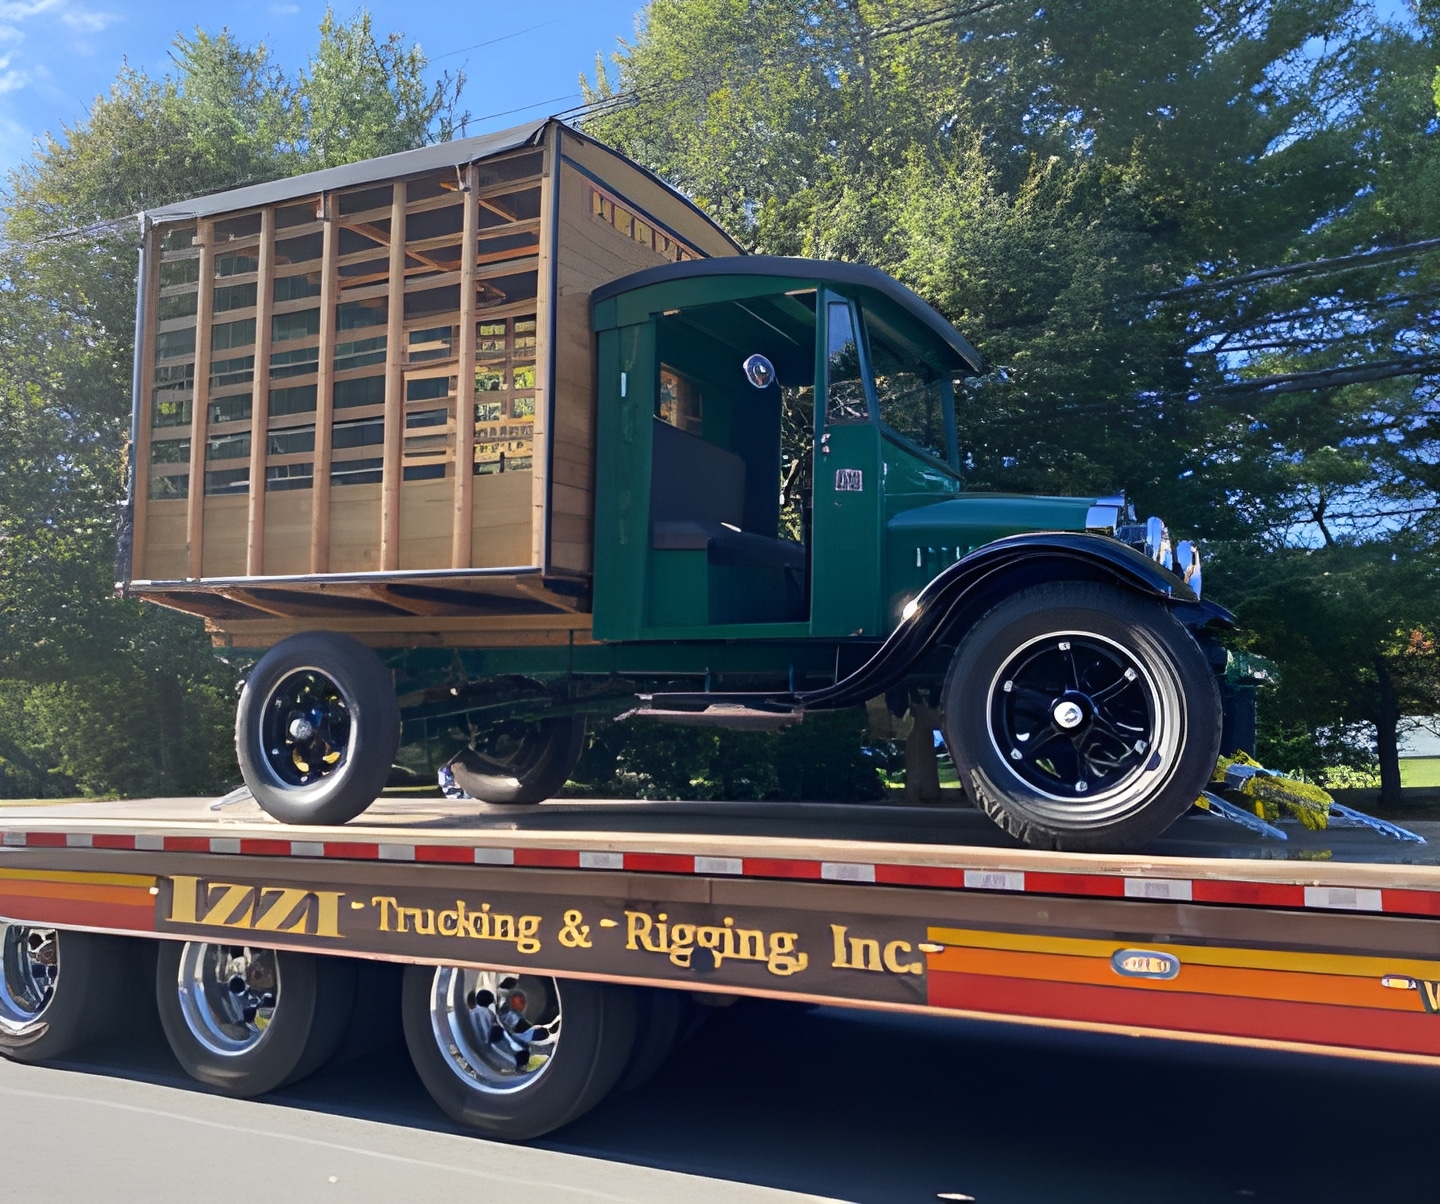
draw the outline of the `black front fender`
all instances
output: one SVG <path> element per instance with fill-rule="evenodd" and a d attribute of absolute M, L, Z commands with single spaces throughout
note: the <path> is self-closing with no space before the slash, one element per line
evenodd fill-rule
<path fill-rule="evenodd" d="M 1233 626 L 1234 616 L 1223 607 L 1198 599 L 1178 576 L 1131 547 L 1105 536 L 1071 532 L 1033 532 L 1007 537 L 982 546 L 940 572 L 912 601 L 909 615 L 859 669 L 829 687 L 788 696 L 787 702 L 808 708 L 826 708 L 858 704 L 893 687 L 941 641 L 953 642 L 1003 596 L 1041 581 L 1070 580 L 1104 580 L 1153 598 L 1172 608 L 1179 620 L 1193 630 L 1212 624 Z"/>

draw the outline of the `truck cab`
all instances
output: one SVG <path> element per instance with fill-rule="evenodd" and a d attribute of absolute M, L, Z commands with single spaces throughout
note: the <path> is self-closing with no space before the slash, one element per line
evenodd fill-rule
<path fill-rule="evenodd" d="M 985 370 L 982 356 L 929 306 L 883 273 L 858 265 L 757 256 L 689 262 L 638 273 L 596 290 L 593 309 L 598 353 L 595 632 L 600 639 L 882 637 L 894 629 L 909 598 L 972 545 L 1035 526 L 1030 498 L 971 519 L 963 504 L 955 419 L 956 382 Z M 1052 526 L 1083 530 L 1089 500 L 1051 504 Z"/>

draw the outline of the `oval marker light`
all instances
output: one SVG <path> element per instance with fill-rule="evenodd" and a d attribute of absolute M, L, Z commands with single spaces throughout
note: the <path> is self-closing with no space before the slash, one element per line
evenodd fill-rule
<path fill-rule="evenodd" d="M 1393 989 L 1410 990 L 1416 989 L 1417 983 L 1413 978 L 1403 975 L 1387 974 L 1380 979 L 1382 987 Z"/>
<path fill-rule="evenodd" d="M 1178 976 L 1181 966 L 1179 958 L 1169 953 L 1135 949 L 1120 949 L 1111 956 L 1112 970 L 1125 977 L 1140 978 L 1156 980 L 1170 980 Z"/>

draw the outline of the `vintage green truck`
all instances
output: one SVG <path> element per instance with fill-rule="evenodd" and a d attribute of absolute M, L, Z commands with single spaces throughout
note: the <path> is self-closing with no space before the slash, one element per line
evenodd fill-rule
<path fill-rule="evenodd" d="M 537 803 L 562 786 L 581 752 L 587 715 L 631 711 L 635 720 L 779 728 L 815 710 L 874 700 L 935 708 L 963 786 L 976 805 L 1027 844 L 1068 849 L 1132 848 L 1160 834 L 1205 788 L 1221 745 L 1224 609 L 1202 599 L 1199 554 L 1153 518 L 1139 525 L 1123 497 L 1031 497 L 967 492 L 956 433 L 957 384 L 986 371 L 981 355 L 927 303 L 877 269 L 840 263 L 748 255 L 687 200 L 636 165 L 563 124 L 548 121 L 169 206 L 143 215 L 130 494 L 120 564 L 121 591 L 204 617 L 216 645 L 255 657 L 237 706 L 236 747 L 246 784 L 269 814 L 288 823 L 342 823 L 365 811 L 400 763 L 447 764 L 464 790 L 489 803 Z"/>

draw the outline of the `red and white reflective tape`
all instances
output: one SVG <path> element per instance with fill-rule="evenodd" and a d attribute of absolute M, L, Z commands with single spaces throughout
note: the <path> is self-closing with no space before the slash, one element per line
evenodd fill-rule
<path fill-rule="evenodd" d="M 21 832 L 10 830 L 0 833 L 0 847 L 142 851 L 286 858 L 527 867 L 819 881 L 924 887 L 944 890 L 1021 893 L 1036 895 L 1108 898 L 1440 917 L 1440 890 L 1354 887 L 1237 879 L 1206 879 L 1056 871 L 1029 871 L 912 864 L 848 862 L 760 857 L 739 857 L 652 852 L 376 842 L 111 833 Z"/>

